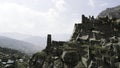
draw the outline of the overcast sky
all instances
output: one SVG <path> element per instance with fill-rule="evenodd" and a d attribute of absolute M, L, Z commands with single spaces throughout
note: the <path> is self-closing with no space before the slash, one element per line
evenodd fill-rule
<path fill-rule="evenodd" d="M 120 0 L 0 0 L 0 32 L 4 33 L 5 32 L 15 32 L 24 34 L 35 35 L 45 35 L 45 37 L 48 33 L 53 34 L 71 34 L 73 32 L 73 28 L 74 24 L 80 22 L 81 18 L 81 15 L 84 14 L 87 16 L 92 15 L 96 16 L 103 10 L 110 7 L 116 6 L 120 4 Z"/>

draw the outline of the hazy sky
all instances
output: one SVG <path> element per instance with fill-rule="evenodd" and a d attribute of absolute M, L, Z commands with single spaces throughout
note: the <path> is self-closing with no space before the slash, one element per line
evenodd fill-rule
<path fill-rule="evenodd" d="M 73 29 L 74 23 L 79 22 L 80 22 L 81 16 L 83 14 L 85 14 L 87 16 L 92 15 L 96 16 L 103 10 L 107 8 L 115 6 L 120 4 L 120 0 L 0 0 L 0 32 L 15 32 L 24 34 L 37 35 L 45 35 L 45 37 L 48 33 L 55 34 L 68 34 L 73 32 Z"/>

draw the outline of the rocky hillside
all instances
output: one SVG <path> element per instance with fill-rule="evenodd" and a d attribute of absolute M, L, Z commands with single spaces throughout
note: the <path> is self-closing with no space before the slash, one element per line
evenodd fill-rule
<path fill-rule="evenodd" d="M 16 68 L 14 67 L 19 68 L 26 68 L 25 65 L 28 65 L 28 62 L 27 62 L 29 58 L 29 56 L 24 53 L 21 53 L 20 51 L 8 48 L 6 48 L 0 47 L 0 68 Z M 20 65 L 22 66 L 19 67 L 15 67 L 19 65 Z M 18 65 L 18 63 L 19 63 L 19 64 Z"/>
<path fill-rule="evenodd" d="M 75 24 L 74 32 L 71 38 L 71 40 L 67 41 L 53 41 L 51 35 L 48 35 L 47 42 L 47 47 L 42 52 L 34 54 L 31 59 L 29 64 L 31 68 L 120 68 L 119 65 L 120 65 L 119 61 L 120 63 L 120 22 L 115 23 L 117 22 L 113 19 L 109 19 L 108 17 L 97 18 L 97 19 L 93 17 L 94 16 L 88 18 L 83 15 L 82 16 L 82 23 Z"/>
<path fill-rule="evenodd" d="M 46 48 L 42 51 L 35 54 L 31 57 L 29 66 L 31 67 L 29 68 L 120 68 L 120 21 L 116 21 L 120 19 L 120 13 L 119 11 L 120 9 L 118 5 L 117 7 L 108 9 L 107 10 L 102 12 L 98 17 L 99 18 L 93 18 L 95 17 L 91 16 L 89 18 L 82 15 L 82 23 L 76 23 L 74 29 L 74 31 L 70 40 L 68 41 L 53 41 L 51 35 L 48 35 L 47 40 L 47 44 Z"/>
<path fill-rule="evenodd" d="M 12 49 L 8 48 L 6 48 L 0 47 L 0 55 L 1 53 L 0 57 L 1 59 L 2 55 L 7 55 L 5 56 L 9 55 L 16 54 L 16 56 L 22 55 L 26 55 L 25 54 L 17 50 Z"/>
<path fill-rule="evenodd" d="M 34 46 L 36 45 L 33 45 L 33 44 L 22 41 L 10 38 L 2 36 L 0 36 L 0 47 L 4 47 L 13 49 L 18 50 L 25 53 L 29 54 L 34 53 L 38 51 L 42 51 L 38 49 L 41 49 Z"/>
<path fill-rule="evenodd" d="M 103 17 L 107 16 L 111 18 L 115 18 L 120 19 L 120 5 L 112 8 L 108 8 L 100 13 L 98 16 L 99 17 Z"/>

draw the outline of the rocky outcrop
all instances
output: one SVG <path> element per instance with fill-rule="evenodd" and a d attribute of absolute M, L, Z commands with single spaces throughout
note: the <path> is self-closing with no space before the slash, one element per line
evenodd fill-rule
<path fill-rule="evenodd" d="M 110 18 L 115 18 L 120 19 L 120 5 L 112 8 L 108 8 L 100 13 L 98 16 L 99 17 L 103 17 L 108 16 Z"/>
<path fill-rule="evenodd" d="M 30 67 L 33 68 L 120 68 L 120 22 L 117 21 L 112 18 L 107 17 L 109 16 L 94 18 L 93 16 L 88 18 L 83 15 L 82 16 L 82 23 L 75 24 L 74 31 L 72 36 L 70 40 L 68 41 L 53 41 L 51 36 L 49 33 L 47 40 L 47 47 L 42 52 L 34 54 L 30 61 Z"/>

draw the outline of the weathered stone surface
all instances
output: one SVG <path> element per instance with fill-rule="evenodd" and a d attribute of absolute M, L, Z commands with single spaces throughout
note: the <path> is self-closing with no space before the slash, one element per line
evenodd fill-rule
<path fill-rule="evenodd" d="M 98 16 L 99 17 L 103 17 L 107 16 L 111 18 L 115 18 L 119 19 L 120 17 L 120 5 L 112 8 L 108 8 L 100 13 Z"/>
<path fill-rule="evenodd" d="M 40 53 L 34 54 L 30 61 L 30 68 L 120 68 L 120 22 L 116 22 L 114 19 L 114 18 L 109 19 L 109 17 L 95 18 L 93 16 L 88 18 L 83 15 L 82 16 L 82 23 L 78 24 L 75 24 L 75 26 L 73 34 L 70 40 L 71 41 L 53 41 L 50 34 L 49 36 L 48 34 L 48 40 L 46 49 Z"/>
<path fill-rule="evenodd" d="M 79 61 L 79 56 L 77 52 L 66 52 L 63 58 L 64 63 L 69 66 L 73 66 L 73 67 L 77 65 Z"/>
<path fill-rule="evenodd" d="M 47 57 L 47 54 L 46 53 L 42 51 L 42 52 L 34 54 L 30 60 L 30 64 L 29 62 L 30 68 L 42 68 L 43 65 Z"/>

